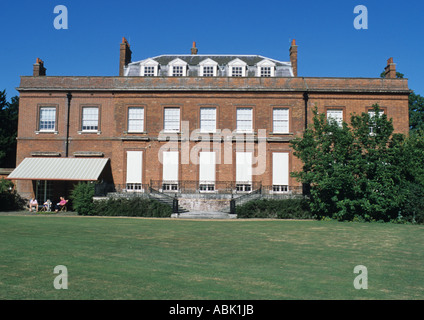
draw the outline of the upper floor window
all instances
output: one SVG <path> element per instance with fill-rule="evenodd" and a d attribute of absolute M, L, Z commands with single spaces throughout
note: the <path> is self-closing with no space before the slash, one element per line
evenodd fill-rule
<path fill-rule="evenodd" d="M 243 75 L 243 69 L 244 68 L 240 67 L 234 66 L 236 67 L 232 67 L 232 71 L 231 76 L 234 77 L 242 77 Z"/>
<path fill-rule="evenodd" d="M 275 75 L 275 63 L 269 60 L 265 59 L 263 60 L 257 64 L 257 76 L 262 77 L 274 77 Z"/>
<path fill-rule="evenodd" d="M 216 130 L 216 108 L 212 107 L 211 108 L 207 107 L 200 109 L 200 131 L 203 132 L 215 132 Z"/>
<path fill-rule="evenodd" d="M 273 111 L 273 133 L 289 133 L 289 109 L 287 108 L 274 108 Z"/>
<path fill-rule="evenodd" d="M 327 112 L 327 121 L 330 123 L 334 122 L 335 123 L 340 127 L 342 127 L 343 121 L 343 110 L 339 109 L 328 109 Z"/>
<path fill-rule="evenodd" d="M 56 108 L 54 107 L 42 107 L 40 108 L 39 121 L 39 131 L 55 131 L 56 127 Z"/>
<path fill-rule="evenodd" d="M 252 108 L 237 108 L 237 131 L 240 132 L 252 132 L 253 128 L 253 112 Z"/>
<path fill-rule="evenodd" d="M 370 123 L 369 131 L 371 136 L 376 134 L 377 125 L 375 122 L 375 118 L 376 114 L 374 110 L 370 110 L 369 109 L 368 114 L 370 118 L 369 125 Z M 384 114 L 384 110 L 380 110 L 379 113 L 378 117 L 380 117 Z"/>
<path fill-rule="evenodd" d="M 246 72 L 247 64 L 243 61 L 238 58 L 235 59 L 228 63 L 229 71 L 229 75 L 232 77 L 242 77 L 246 76 Z"/>
<path fill-rule="evenodd" d="M 143 132 L 144 130 L 144 108 L 142 107 L 129 107 L 128 110 L 128 132 Z"/>
<path fill-rule="evenodd" d="M 164 131 L 171 132 L 179 132 L 180 130 L 180 108 L 171 107 L 169 108 L 164 108 Z"/>
<path fill-rule="evenodd" d="M 99 108 L 97 107 L 83 107 L 82 110 L 82 131 L 98 131 L 99 125 Z"/>
<path fill-rule="evenodd" d="M 200 73 L 199 75 L 203 77 L 212 77 L 217 75 L 217 69 L 218 63 L 213 60 L 209 58 L 208 58 L 199 63 L 200 69 Z"/>
<path fill-rule="evenodd" d="M 260 70 L 260 76 L 263 77 L 271 77 L 271 67 L 261 67 Z"/>
<path fill-rule="evenodd" d="M 141 76 L 150 77 L 156 76 L 158 75 L 159 63 L 156 61 L 152 59 L 147 59 L 147 60 L 141 63 L 140 66 L 140 70 Z"/>
<path fill-rule="evenodd" d="M 144 69 L 144 76 L 155 76 L 155 67 L 153 66 L 145 66 Z"/>
<path fill-rule="evenodd" d="M 178 58 L 175 59 L 169 63 L 168 68 L 168 74 L 169 76 L 178 77 L 183 77 L 187 75 L 187 63 L 184 61 Z"/>
<path fill-rule="evenodd" d="M 173 67 L 172 71 L 173 69 L 172 73 L 172 76 L 181 77 L 183 76 L 183 66 L 173 66 L 172 69 Z"/>

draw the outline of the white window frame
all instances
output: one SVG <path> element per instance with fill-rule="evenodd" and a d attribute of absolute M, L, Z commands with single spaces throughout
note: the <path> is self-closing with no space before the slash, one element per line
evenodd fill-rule
<path fill-rule="evenodd" d="M 290 130 L 290 112 L 289 108 L 279 107 L 275 107 L 277 108 L 273 108 L 273 133 L 287 134 Z M 280 129 L 280 127 L 284 127 L 284 125 L 278 126 L 278 124 L 284 124 L 282 123 L 286 123 L 286 129 Z"/>
<path fill-rule="evenodd" d="M 342 109 L 330 108 L 332 109 L 327 109 L 327 123 L 336 122 L 339 127 L 341 128 L 343 125 L 343 109 Z"/>
<path fill-rule="evenodd" d="M 128 128 L 127 128 L 129 133 L 139 133 L 144 132 L 144 107 L 137 107 L 133 106 L 135 107 L 128 107 Z M 131 111 L 133 111 L 140 111 L 137 113 Z"/>
<path fill-rule="evenodd" d="M 216 116 L 216 111 L 217 113 L 216 107 L 201 107 L 200 110 L 200 132 L 205 133 L 215 133 L 216 131 L 216 121 L 217 117 Z"/>
<path fill-rule="evenodd" d="M 239 133 L 252 133 L 253 131 L 253 108 L 251 107 L 237 107 L 236 112 L 236 131 Z M 250 119 L 244 119 L 245 117 L 247 118 L 248 114 L 250 117 Z M 243 124 L 247 124 L 250 123 L 250 126 L 245 125 Z"/>
<path fill-rule="evenodd" d="M 246 76 L 247 64 L 243 61 L 238 58 L 235 59 L 228 63 L 230 77 L 244 77 Z"/>
<path fill-rule="evenodd" d="M 147 60 L 141 63 L 140 66 L 140 75 L 146 77 L 158 76 L 159 63 L 156 61 L 152 59 L 147 59 Z M 153 67 L 153 74 L 151 71 Z"/>
<path fill-rule="evenodd" d="M 218 63 L 213 60 L 209 58 L 207 58 L 199 63 L 199 71 L 200 69 L 199 76 L 202 77 L 213 77 L 217 76 L 217 73 Z M 205 68 L 212 68 L 212 73 L 208 72 L 208 73 L 205 72 Z"/>
<path fill-rule="evenodd" d="M 173 60 L 168 64 L 168 76 L 173 77 L 183 77 L 187 76 L 187 69 L 188 64 L 184 61 L 178 58 Z M 181 67 L 181 74 L 178 73 L 178 75 L 174 73 L 174 67 L 178 67 L 179 70 Z"/>
<path fill-rule="evenodd" d="M 163 111 L 163 124 L 164 132 L 180 132 L 181 122 L 181 112 L 179 107 L 165 107 Z M 173 115 L 171 111 L 175 111 L 178 110 L 178 117 L 175 115 L 177 115 L 176 111 Z M 178 122 L 178 128 L 176 124 L 176 123 Z M 171 117 L 175 117 L 174 119 Z"/>
<path fill-rule="evenodd" d="M 275 72 L 276 64 L 273 62 L 267 59 L 265 59 L 263 60 L 257 64 L 257 76 L 260 77 L 273 77 L 275 76 Z M 264 70 L 269 70 L 269 76 L 267 71 L 267 75 L 264 75 Z"/>
<path fill-rule="evenodd" d="M 56 130 L 56 107 L 45 106 L 41 106 L 39 110 L 39 126 L 38 130 L 41 132 L 55 132 Z M 51 128 L 51 123 L 53 123 L 53 128 Z M 47 125 L 43 124 L 45 123 L 50 123 Z"/>
<path fill-rule="evenodd" d="M 100 111 L 98 106 L 83 106 L 81 112 L 81 130 L 84 132 L 98 132 L 99 130 L 99 117 Z M 93 111 L 96 110 L 96 112 L 91 112 L 91 113 L 88 111 Z"/>

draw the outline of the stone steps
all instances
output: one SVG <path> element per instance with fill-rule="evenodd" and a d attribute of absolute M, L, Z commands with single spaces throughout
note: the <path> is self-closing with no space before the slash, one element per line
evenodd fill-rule
<path fill-rule="evenodd" d="M 232 215 L 228 213 L 222 212 L 216 212 L 196 211 L 189 211 L 191 212 L 187 212 L 176 214 L 172 214 L 171 216 L 172 218 L 187 219 L 236 219 L 237 215 Z"/>

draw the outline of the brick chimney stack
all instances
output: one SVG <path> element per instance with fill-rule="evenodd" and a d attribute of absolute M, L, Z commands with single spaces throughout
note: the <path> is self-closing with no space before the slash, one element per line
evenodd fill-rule
<path fill-rule="evenodd" d="M 385 68 L 385 78 L 394 79 L 396 78 L 396 65 L 397 64 L 393 63 L 393 59 L 392 57 L 387 60 L 387 65 Z"/>
<path fill-rule="evenodd" d="M 298 75 L 298 69 L 297 65 L 298 55 L 298 50 L 295 39 L 293 39 L 291 44 L 290 51 L 290 59 L 293 71 L 294 77 L 297 77 Z"/>
<path fill-rule="evenodd" d="M 33 76 L 36 77 L 41 76 L 45 76 L 46 74 L 46 68 L 44 67 L 44 63 L 39 57 L 38 59 L 37 57 L 36 62 L 33 66 Z"/>
<path fill-rule="evenodd" d="M 120 61 L 119 72 L 119 76 L 123 76 L 124 74 L 124 67 L 128 65 L 131 61 L 132 50 L 131 52 L 130 47 L 130 46 L 128 42 L 125 37 L 122 38 L 122 42 L 120 45 Z"/>
<path fill-rule="evenodd" d="M 191 49 L 191 53 L 192 55 L 196 55 L 198 51 L 198 49 L 196 47 L 196 42 L 193 42 L 193 45 Z"/>

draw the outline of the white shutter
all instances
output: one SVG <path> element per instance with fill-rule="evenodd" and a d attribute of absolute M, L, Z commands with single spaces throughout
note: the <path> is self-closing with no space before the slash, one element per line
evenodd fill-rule
<path fill-rule="evenodd" d="M 200 152 L 199 155 L 199 182 L 202 183 L 211 183 L 215 182 L 215 152 Z"/>
<path fill-rule="evenodd" d="M 179 154 L 178 151 L 171 151 L 167 152 L 163 152 L 163 158 L 162 162 L 163 166 L 163 181 L 178 181 L 179 161 L 178 156 L 179 158 Z"/>
<path fill-rule="evenodd" d="M 252 181 L 252 152 L 237 152 L 236 155 L 236 182 L 242 182 L 251 183 Z"/>
<path fill-rule="evenodd" d="M 289 185 L 289 153 L 279 153 L 275 152 L 274 154 L 273 152 L 273 185 Z"/>
<path fill-rule="evenodd" d="M 142 183 L 142 156 L 143 152 L 141 151 L 127 151 L 127 164 L 126 183 Z"/>

